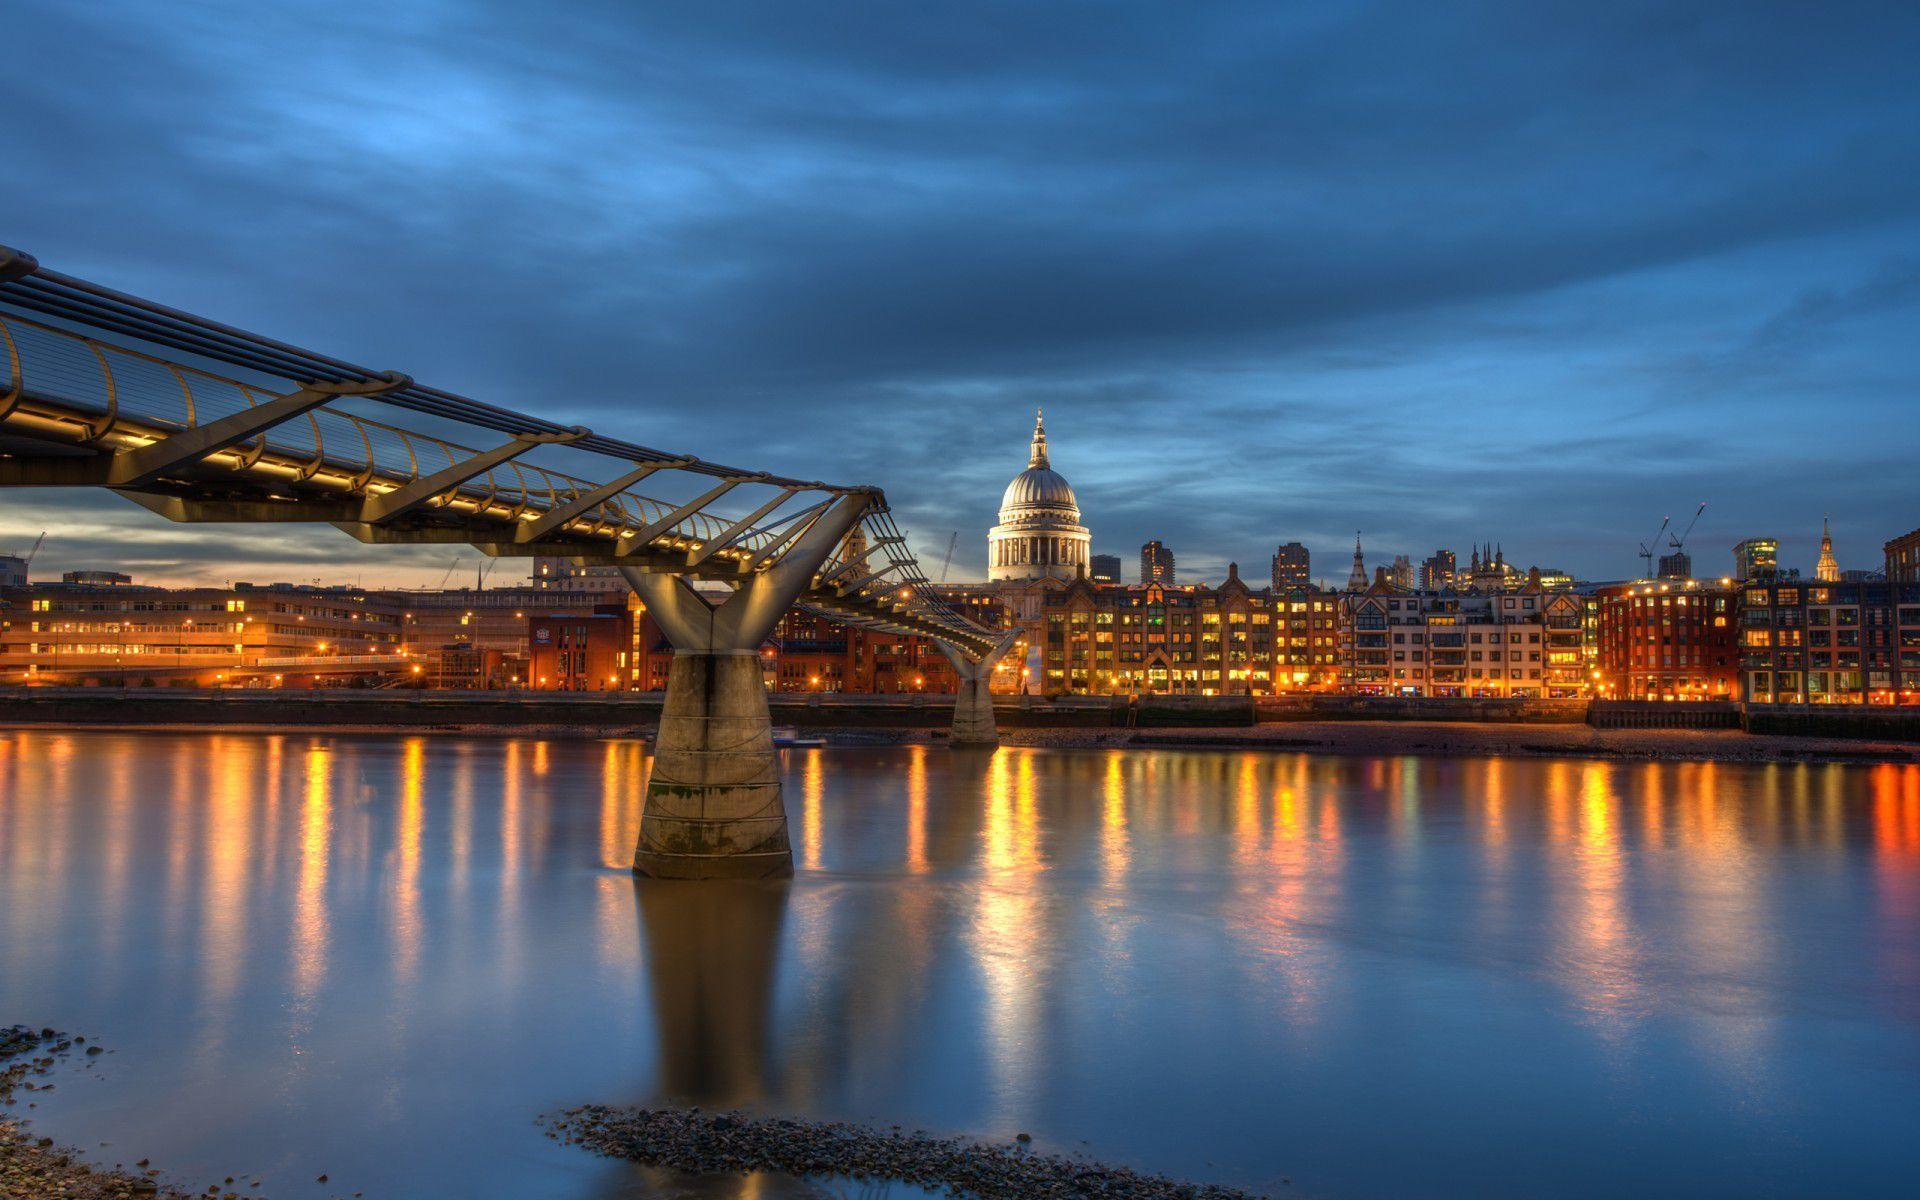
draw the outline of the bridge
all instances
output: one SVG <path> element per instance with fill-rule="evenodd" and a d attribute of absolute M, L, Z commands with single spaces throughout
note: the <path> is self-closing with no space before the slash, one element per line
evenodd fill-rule
<path fill-rule="evenodd" d="M 0 246 L 0 487 L 102 487 L 172 522 L 324 525 L 370 544 L 465 544 L 493 557 L 555 556 L 618 568 L 674 649 L 634 864 L 636 873 L 671 878 L 756 877 L 791 871 L 791 854 L 758 648 L 794 604 L 851 624 L 932 639 L 959 672 L 952 741 L 957 747 L 997 742 L 988 682 L 1016 635 L 981 627 L 930 587 L 878 488 L 791 478 L 649 447 L 498 406 L 227 325 L 50 269 L 25 252 Z"/>

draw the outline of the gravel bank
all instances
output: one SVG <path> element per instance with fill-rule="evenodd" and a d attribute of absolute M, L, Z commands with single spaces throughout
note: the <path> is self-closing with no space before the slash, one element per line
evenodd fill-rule
<path fill-rule="evenodd" d="M 0 1107 L 6 1110 L 0 1118 L 0 1200 L 48 1200 L 51 1196 L 77 1200 L 188 1200 L 188 1194 L 165 1187 L 152 1178 L 158 1171 L 107 1170 L 89 1166 L 74 1153 L 55 1145 L 50 1138 L 32 1136 L 18 1110 L 33 1107 L 32 1094 L 58 1085 L 48 1081 L 68 1058 L 83 1058 L 87 1068 L 102 1051 L 83 1037 L 70 1037 L 51 1030 L 18 1026 L 0 1028 Z"/>
<path fill-rule="evenodd" d="M 654 1109 L 584 1106 L 548 1117 L 549 1137 L 615 1158 L 698 1174 L 776 1171 L 798 1176 L 851 1178 L 862 1183 L 900 1182 L 988 1200 L 1026 1200 L 1033 1197 L 1100 1198 L 1107 1200 L 1257 1200 L 1253 1193 L 1212 1185 L 1187 1183 L 1082 1159 L 1029 1152 L 1023 1142 L 1001 1145 L 853 1125 L 750 1116 L 736 1111 L 704 1112 L 700 1108 Z"/>

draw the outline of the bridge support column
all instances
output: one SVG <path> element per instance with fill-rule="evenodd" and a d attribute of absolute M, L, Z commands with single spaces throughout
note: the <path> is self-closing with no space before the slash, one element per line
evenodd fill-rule
<path fill-rule="evenodd" d="M 1011 631 L 985 656 L 976 658 L 945 642 L 937 643 L 960 677 L 949 744 L 953 746 L 993 747 L 999 743 L 991 692 L 992 671 L 1019 638 L 1019 631 Z"/>
<path fill-rule="evenodd" d="M 871 501 L 865 493 L 843 495 L 767 570 L 744 580 L 724 602 L 716 604 L 697 593 L 684 576 L 620 567 L 675 650 L 646 792 L 633 868 L 638 875 L 677 879 L 764 878 L 791 874 L 792 858 L 759 652 L 764 640 Z"/>

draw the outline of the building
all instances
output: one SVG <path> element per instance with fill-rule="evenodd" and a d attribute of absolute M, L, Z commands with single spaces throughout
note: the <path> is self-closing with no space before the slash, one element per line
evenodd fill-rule
<path fill-rule="evenodd" d="M 1817 582 L 1838 582 L 1841 578 L 1841 572 L 1834 554 L 1829 518 L 1823 516 L 1823 525 L 1814 577 Z"/>
<path fill-rule="evenodd" d="M 1920 582 L 1920 528 L 1888 541 L 1884 546 L 1885 562 L 1885 579 L 1891 583 Z"/>
<path fill-rule="evenodd" d="M 529 686 L 535 690 L 585 692 L 631 690 L 647 680 L 643 627 L 652 623 L 641 620 L 637 610 L 626 603 L 608 603 L 583 611 L 556 613 L 537 612 L 527 618 Z"/>
<path fill-rule="evenodd" d="M 1340 618 L 1341 688 L 1350 693 L 1446 697 L 1527 698 L 1576 697 L 1587 693 L 1582 624 L 1583 600 L 1571 593 L 1527 589 L 1497 595 L 1455 590 L 1410 592 L 1378 585 L 1364 593 L 1343 596 Z"/>
<path fill-rule="evenodd" d="M 957 690 L 958 680 L 950 663 L 930 639 L 868 630 L 795 609 L 784 617 L 761 652 L 769 689 L 778 692 L 840 692 L 866 694 L 950 694 Z"/>
<path fill-rule="evenodd" d="M 1418 589 L 1424 591 L 1438 591 L 1454 588 L 1457 565 L 1454 553 L 1449 549 L 1440 549 L 1421 563 L 1417 581 Z"/>
<path fill-rule="evenodd" d="M 1754 579 L 1740 591 L 1741 668 L 1746 698 L 1757 703 L 1828 704 L 1920 704 L 1920 583 L 1897 581 L 1825 582 L 1776 577 Z"/>
<path fill-rule="evenodd" d="M 124 573 L 104 570 L 77 570 L 63 573 L 62 582 L 68 584 L 103 586 L 112 586 L 129 585 L 133 583 L 132 576 Z"/>
<path fill-rule="evenodd" d="M 1598 589 L 1597 682 L 1599 694 L 1612 699 L 1688 701 L 1740 699 L 1742 693 L 1739 634 L 1736 614 L 1739 591 L 1730 580 L 1723 585 L 1694 580 L 1662 580 L 1614 585 Z"/>
<path fill-rule="evenodd" d="M 1360 534 L 1357 530 L 1353 558 L 1346 589 L 1351 592 L 1364 591 L 1368 586 L 1368 577 L 1364 563 Z"/>
<path fill-rule="evenodd" d="M 1732 578 L 1739 581 L 1746 581 L 1771 577 L 1778 574 L 1778 539 L 1757 537 L 1742 540 L 1733 547 L 1734 571 Z"/>
<path fill-rule="evenodd" d="M 1177 585 L 1174 553 L 1158 540 L 1151 540 L 1142 546 L 1140 554 L 1141 566 L 1140 581 L 1142 585 L 1155 584 L 1171 587 Z"/>
<path fill-rule="evenodd" d="M 413 663 L 400 612 L 379 596 L 354 589 L 278 585 L 172 589 L 139 585 L 64 583 L 0 589 L 0 683 L 104 683 L 225 685 L 246 682 L 289 685 L 408 674 Z"/>
<path fill-rule="evenodd" d="M 1406 590 L 1413 590 L 1417 584 L 1416 572 L 1409 556 L 1397 555 L 1388 571 L 1388 577 L 1393 586 Z"/>
<path fill-rule="evenodd" d="M 1684 581 L 1691 578 L 1693 573 L 1691 558 L 1684 550 L 1676 549 L 1671 553 L 1660 556 L 1658 560 L 1657 580 Z"/>
<path fill-rule="evenodd" d="M 574 564 L 570 559 L 550 556 L 536 556 L 533 560 L 531 586 L 537 590 L 550 591 L 626 594 L 631 588 L 616 566 L 601 564 L 582 566 Z"/>
<path fill-rule="evenodd" d="M 1043 417 L 1037 413 L 1027 468 L 1011 480 L 1003 495 L 998 524 L 989 531 L 989 582 L 1045 579 L 1071 580 L 1089 566 L 1091 534 L 1080 522 L 1080 512 L 1075 495 L 1065 478 L 1051 469 Z"/>
<path fill-rule="evenodd" d="M 1121 559 L 1118 555 L 1096 554 L 1091 556 L 1089 574 L 1093 581 L 1100 584 L 1116 584 L 1121 582 Z"/>
<path fill-rule="evenodd" d="M 1100 587 L 1083 578 L 1044 596 L 1040 689 L 1049 694 L 1270 694 L 1277 691 L 1330 690 L 1338 680 L 1336 597 L 1313 589 L 1249 589 L 1232 564 L 1221 586 L 1177 588 L 1154 583 L 1128 587 Z"/>
<path fill-rule="evenodd" d="M 1473 550 L 1465 580 L 1456 580 L 1456 585 L 1478 592 L 1490 593 L 1508 590 L 1520 585 L 1521 580 L 1517 571 L 1505 561 L 1503 548 L 1497 543 L 1483 547 L 1477 545 Z"/>
<path fill-rule="evenodd" d="M 0 555 L 0 588 L 25 588 L 29 582 L 29 562 L 24 558 L 12 555 Z"/>
<path fill-rule="evenodd" d="M 1279 545 L 1272 559 L 1271 570 L 1271 586 L 1275 592 L 1311 585 L 1310 553 L 1302 543 L 1295 541 Z"/>

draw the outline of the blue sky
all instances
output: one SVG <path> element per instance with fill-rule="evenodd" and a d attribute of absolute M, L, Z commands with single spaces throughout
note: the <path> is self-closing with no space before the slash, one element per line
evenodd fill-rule
<path fill-rule="evenodd" d="M 1132 559 L 1148 536 L 1171 543 L 1187 577 L 1262 576 L 1274 542 L 1305 540 L 1321 573 L 1343 577 L 1354 529 L 1365 529 L 1370 561 L 1499 539 L 1514 559 L 1600 578 L 1627 576 L 1660 517 L 1710 501 L 1693 544 L 1703 571 L 1725 570 L 1737 537 L 1773 534 L 1789 563 L 1810 568 L 1822 513 L 1832 512 L 1843 566 L 1877 566 L 1880 542 L 1920 523 L 1920 8 L 1886 4 L 825 5 L 773 3 L 84 3 L 11 0 L 0 84 L 0 238 L 53 266 L 492 401 L 566 416 L 645 443 L 807 477 L 879 483 L 935 563 L 957 528 L 956 578 L 983 570 L 985 531 L 1039 406 L 1101 551 Z M 121 565 L 149 578 L 439 578 L 446 562 L 321 534 L 177 529 L 103 495 L 0 496 L 0 551 L 51 526 L 45 568 Z"/>

